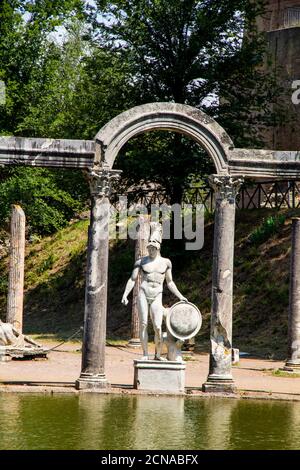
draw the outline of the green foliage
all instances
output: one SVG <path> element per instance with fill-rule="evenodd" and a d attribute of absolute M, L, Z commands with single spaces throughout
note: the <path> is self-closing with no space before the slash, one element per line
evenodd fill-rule
<path fill-rule="evenodd" d="M 40 274 L 46 271 L 51 269 L 53 266 L 55 261 L 55 257 L 54 254 L 50 254 L 40 265 L 37 270 L 37 273 Z"/>
<path fill-rule="evenodd" d="M 263 11 L 263 1 L 237 0 L 232 1 L 208 0 L 203 1 L 191 0 L 122 0 L 108 1 L 98 0 L 91 16 L 94 31 L 93 38 L 101 47 L 105 46 L 114 54 L 121 55 L 123 61 L 129 66 L 134 83 L 134 90 L 129 91 L 136 104 L 158 101 L 171 101 L 188 104 L 201 109 L 218 120 L 228 132 L 237 146 L 263 146 L 260 130 L 267 125 L 273 125 L 271 103 L 278 90 L 273 74 L 264 72 L 262 65 L 265 49 L 265 39 L 254 31 L 255 17 Z M 212 163 L 198 145 L 181 136 L 152 133 L 148 136 L 129 142 L 120 153 L 117 165 L 122 169 L 126 187 L 136 184 L 156 184 L 165 188 L 171 197 L 171 202 L 179 202 L 190 180 L 205 177 L 214 170 Z"/>
<path fill-rule="evenodd" d="M 253 231 L 248 238 L 250 242 L 254 245 L 259 245 L 263 243 L 278 232 L 278 229 L 284 224 L 285 220 L 285 215 L 280 215 L 278 216 L 271 216 L 264 220 L 262 224 Z"/>
<path fill-rule="evenodd" d="M 22 128 L 21 124 L 31 106 L 34 106 L 40 83 L 46 82 L 50 76 L 45 73 L 47 66 L 49 50 L 49 45 L 53 46 L 53 40 L 51 40 L 51 33 L 55 32 L 59 26 L 66 25 L 75 18 L 83 18 L 84 6 L 83 0 L 65 0 L 61 1 L 37 0 L 2 0 L 0 7 L 0 79 L 5 82 L 7 99 L 6 106 L 1 106 L 0 121 L 0 132 L 10 134 L 20 133 Z"/>
<path fill-rule="evenodd" d="M 0 295 L 6 294 L 8 285 L 8 276 L 6 275 L 1 275 L 0 278 Z"/>
<path fill-rule="evenodd" d="M 73 102 L 76 84 L 80 77 L 80 64 L 84 49 L 84 43 L 81 39 L 79 24 L 84 18 L 84 4 L 82 0 L 29 1 L 3 0 L 0 5 L 0 79 L 6 83 L 6 104 L 0 107 L 0 134 L 5 135 L 42 136 L 58 138 L 74 138 L 76 125 L 71 112 L 76 106 Z M 12 170 L 7 168 L 1 169 L 0 176 L 0 224 L 8 217 L 11 203 L 20 203 L 25 210 L 30 232 L 41 234 L 51 233 L 65 225 L 76 212 L 84 208 L 88 195 L 87 185 L 80 172 L 68 171 L 69 172 L 20 167 Z M 56 41 L 60 30 L 65 32 L 66 40 Z"/>
<path fill-rule="evenodd" d="M 64 186 L 65 182 L 61 173 L 39 168 L 34 168 L 16 167 L 11 171 L 9 176 L 0 184 L 0 221 L 3 223 L 9 217 L 11 204 L 20 204 L 25 211 L 28 228 L 31 233 L 46 234 L 50 234 L 66 225 L 68 220 L 75 215 L 75 213 L 83 209 L 83 202 L 79 199 L 75 199 L 77 187 L 73 196 L 69 188 Z"/>
<path fill-rule="evenodd" d="M 265 74 L 261 65 L 265 50 L 263 40 L 253 29 L 256 16 L 262 9 L 263 2 L 246 0 L 171 0 L 126 0 L 86 2 L 82 0 L 3 0 L 0 4 L 0 80 L 5 81 L 7 101 L 4 107 L 0 105 L 0 135 L 15 135 L 60 138 L 92 139 L 98 130 L 112 118 L 132 106 L 155 101 L 173 101 L 197 107 L 218 120 L 234 139 L 237 146 L 260 145 L 259 128 L 267 124 L 273 125 L 271 106 L 273 97 L 278 91 L 271 73 Z M 201 147 L 184 136 L 168 132 L 155 132 L 131 140 L 121 151 L 116 164 L 124 172 L 119 192 L 124 191 L 131 186 L 159 186 L 170 195 L 171 203 L 180 202 L 191 181 L 201 180 L 214 171 L 213 163 Z M 75 178 L 73 172 L 53 172 L 46 170 L 37 174 L 39 190 L 34 186 L 32 170 L 23 168 L 21 179 L 9 170 L 0 170 L 0 193 L 3 197 L 4 207 L 0 212 L 0 219 L 7 217 L 9 204 L 18 199 L 25 207 L 32 232 L 49 233 L 64 225 L 86 202 L 88 195 L 86 184 L 80 172 Z M 29 197 L 33 187 L 36 201 Z"/>
<path fill-rule="evenodd" d="M 276 377 L 293 378 L 300 378 L 300 374 L 299 374 L 292 372 L 285 371 L 280 369 L 277 369 L 272 371 L 272 376 Z"/>

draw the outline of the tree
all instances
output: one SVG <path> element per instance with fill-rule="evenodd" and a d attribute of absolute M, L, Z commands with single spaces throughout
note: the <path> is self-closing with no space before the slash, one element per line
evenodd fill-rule
<path fill-rule="evenodd" d="M 264 39 L 255 32 L 255 19 L 263 10 L 263 2 L 247 0 L 202 0 L 122 0 L 114 1 L 96 0 L 98 9 L 92 9 L 91 17 L 94 30 L 94 38 L 101 47 L 109 48 L 113 53 L 121 55 L 130 66 L 135 85 L 134 98 L 137 104 L 154 101 L 173 101 L 198 107 L 218 120 L 228 131 L 237 146 L 251 145 L 262 146 L 258 128 L 270 120 L 272 94 L 276 93 L 272 77 L 263 72 L 261 65 L 264 59 L 265 49 Z M 128 178 L 128 184 L 151 181 L 162 185 L 170 192 L 173 203 L 180 201 L 184 190 L 191 179 L 204 176 L 213 170 L 203 152 L 180 136 L 168 136 L 164 139 L 161 134 L 157 137 L 147 137 L 137 143 L 131 142 L 123 149 L 117 164 Z M 129 157 L 127 162 L 122 158 L 128 149 Z M 150 166 L 148 156 L 151 151 Z"/>
<path fill-rule="evenodd" d="M 73 38 L 60 44 L 51 34 L 57 32 L 57 27 L 63 27 L 66 32 L 73 29 L 73 25 L 83 17 L 84 5 L 82 0 L 48 1 L 29 1 L 3 0 L 0 5 L 0 78 L 6 83 L 6 104 L 0 107 L 0 134 L 5 135 L 9 134 L 27 136 L 63 137 L 67 133 L 65 124 L 69 117 L 64 108 L 58 115 L 58 108 L 71 102 L 70 96 L 73 89 L 75 75 L 79 68 L 81 50 L 77 51 Z M 1 169 L 0 182 L 1 205 L 0 219 L 3 223 L 9 213 L 11 204 L 18 202 L 24 207 L 31 232 L 50 233 L 62 227 L 78 211 L 83 209 L 87 199 L 87 186 L 80 172 L 64 172 L 22 167 Z"/>
<path fill-rule="evenodd" d="M 20 166 L 12 169 L 9 175 L 0 185 L 0 197 L 1 201 L 0 210 L 0 219 L 3 225 L 9 218 L 12 203 L 20 204 L 25 211 L 27 222 L 27 226 L 29 234 L 35 234 L 48 235 L 65 226 L 67 222 L 78 212 L 83 209 L 83 202 L 80 197 L 81 190 L 78 195 L 73 189 L 73 196 L 69 186 L 66 186 L 66 182 L 70 182 L 70 175 L 61 182 L 62 172 L 55 173 L 42 168 L 33 168 Z"/>
<path fill-rule="evenodd" d="M 92 139 L 98 130 L 115 115 L 123 111 L 135 103 L 127 101 L 128 91 L 132 85 L 128 80 L 128 69 L 122 58 L 88 40 L 88 26 L 84 20 L 83 3 L 78 1 L 56 2 L 16 2 L 2 4 L 2 31 L 0 42 L 3 54 L 0 66 L 1 77 L 6 82 L 8 99 L 6 105 L 1 107 L 0 122 L 0 133 L 35 137 Z M 87 182 L 80 171 L 41 170 L 23 167 L 2 169 L 0 176 L 0 193 L 2 197 L 2 208 L 0 212 L 0 220 L 4 221 L 9 212 L 11 203 L 20 203 L 26 210 L 27 219 L 32 231 L 42 234 L 52 232 L 64 225 L 76 212 L 85 208 L 89 200 L 89 194 Z"/>
<path fill-rule="evenodd" d="M 0 5 L 0 79 L 5 82 L 7 100 L 6 105 L 1 107 L 0 124 L 0 132 L 8 134 L 22 134 L 18 127 L 25 117 L 30 106 L 32 84 L 45 79 L 45 62 L 47 55 L 47 48 L 51 33 L 55 32 L 59 26 L 67 26 L 68 21 L 78 17 L 83 18 L 84 12 L 84 0 L 65 0 L 61 1 L 37 0 L 3 0 Z"/>
<path fill-rule="evenodd" d="M 247 0 L 201 0 L 126 0 L 112 1 L 98 0 L 88 6 L 81 0 L 50 1 L 44 0 L 3 0 L 0 6 L 0 78 L 7 84 L 7 104 L 0 111 L 0 134 L 62 138 L 82 138 L 91 139 L 104 124 L 116 115 L 130 107 L 152 101 L 176 101 L 198 107 L 216 119 L 228 132 L 238 146 L 262 146 L 258 128 L 268 121 L 273 125 L 271 108 L 272 94 L 277 93 L 271 74 L 268 78 L 260 66 L 265 52 L 263 39 L 254 30 L 255 19 L 261 10 L 263 2 Z M 171 195 L 171 202 L 181 202 L 183 193 L 190 183 L 214 171 L 212 162 L 198 145 L 179 134 L 157 132 L 133 139 L 121 150 L 116 166 L 123 170 L 123 186 L 157 184 Z M 73 198 L 72 185 L 76 186 L 76 195 L 82 202 L 87 193 L 86 183 L 79 172 L 52 172 L 47 170 L 50 180 L 54 178 L 60 189 L 69 188 Z M 1 171 L 0 180 L 4 182 L 14 174 L 8 169 Z M 64 37 L 57 40 L 58 32 L 63 31 Z"/>

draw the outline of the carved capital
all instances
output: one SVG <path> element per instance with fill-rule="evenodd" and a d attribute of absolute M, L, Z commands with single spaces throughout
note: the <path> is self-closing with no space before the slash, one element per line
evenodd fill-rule
<path fill-rule="evenodd" d="M 210 175 L 209 178 L 209 184 L 214 190 L 218 199 L 226 199 L 231 202 L 235 201 L 235 199 L 244 181 L 244 177 L 233 177 L 229 175 L 221 176 L 223 175 Z"/>
<path fill-rule="evenodd" d="M 95 197 L 109 197 L 111 190 L 111 184 L 112 180 L 116 180 L 116 179 L 120 178 L 121 172 L 120 170 L 114 170 L 107 168 L 103 168 L 98 170 L 93 169 L 89 171 L 88 178 L 90 187 L 91 195 Z"/>

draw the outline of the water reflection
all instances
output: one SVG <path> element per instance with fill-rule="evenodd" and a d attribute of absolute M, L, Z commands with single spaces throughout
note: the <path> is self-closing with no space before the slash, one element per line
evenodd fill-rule
<path fill-rule="evenodd" d="M 21 422 L 20 417 L 21 404 L 20 403 L 20 396 L 18 395 L 8 394 L 3 396 L 8 398 L 5 400 L 0 398 L 0 438 L 1 436 L 0 444 L 0 448 L 7 449 L 12 445 L 14 449 L 19 449 L 18 445 L 19 439 L 19 435 L 18 437 Z"/>
<path fill-rule="evenodd" d="M 134 444 L 133 448 L 142 450 L 147 449 L 153 449 L 153 446 L 159 449 L 178 449 L 182 444 L 184 437 L 183 429 L 184 427 L 184 400 L 180 397 L 176 398 L 172 397 L 155 396 L 153 397 L 143 397 L 135 398 L 136 405 L 135 410 L 135 416 L 133 428 L 134 438 Z"/>
<path fill-rule="evenodd" d="M 300 448 L 300 433 L 299 426 L 300 408 L 299 404 L 269 401 L 268 402 L 254 401 L 244 402 L 242 401 L 237 409 L 232 413 L 231 421 L 230 444 L 230 448 L 235 449 L 260 449 L 264 450 L 283 449 L 295 449 Z"/>
<path fill-rule="evenodd" d="M 22 395 L 5 393 L 0 396 L 0 449 L 163 449 L 300 449 L 300 403 L 282 402 L 192 398 L 153 396 L 122 396 L 90 394 L 77 396 L 71 395 Z"/>
<path fill-rule="evenodd" d="M 125 398 L 113 395 L 101 396 L 95 394 L 90 396 L 82 395 L 79 398 L 79 412 L 80 420 L 79 424 L 80 444 L 80 449 L 119 449 L 134 448 L 134 430 L 136 401 L 135 397 Z"/>
<path fill-rule="evenodd" d="M 207 420 L 207 431 L 208 438 L 207 447 L 211 449 L 221 450 L 222 449 L 228 449 L 229 447 L 231 436 L 231 422 L 232 416 L 234 412 L 238 405 L 238 400 L 226 400 L 222 402 L 213 400 L 209 400 L 206 406 Z"/>

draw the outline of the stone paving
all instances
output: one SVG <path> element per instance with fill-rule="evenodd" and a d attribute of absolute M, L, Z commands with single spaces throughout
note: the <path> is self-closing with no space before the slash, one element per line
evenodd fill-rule
<path fill-rule="evenodd" d="M 80 345 L 70 344 L 61 347 L 61 351 L 50 351 L 48 360 L 26 361 L 13 361 L 0 363 L 0 391 L 74 391 L 74 384 L 80 373 L 81 362 Z M 283 366 L 284 362 L 268 360 L 242 358 L 237 366 L 233 366 L 233 375 L 240 394 L 245 397 L 276 398 L 300 400 L 300 377 L 282 377 L 271 375 L 273 371 Z M 108 379 L 113 386 L 113 392 L 121 391 L 129 394 L 133 383 L 133 360 L 141 356 L 141 350 L 121 347 L 106 347 L 106 371 Z M 191 360 L 186 361 L 186 386 L 188 394 L 203 395 L 200 392 L 202 383 L 207 379 L 209 354 L 194 354 Z"/>

